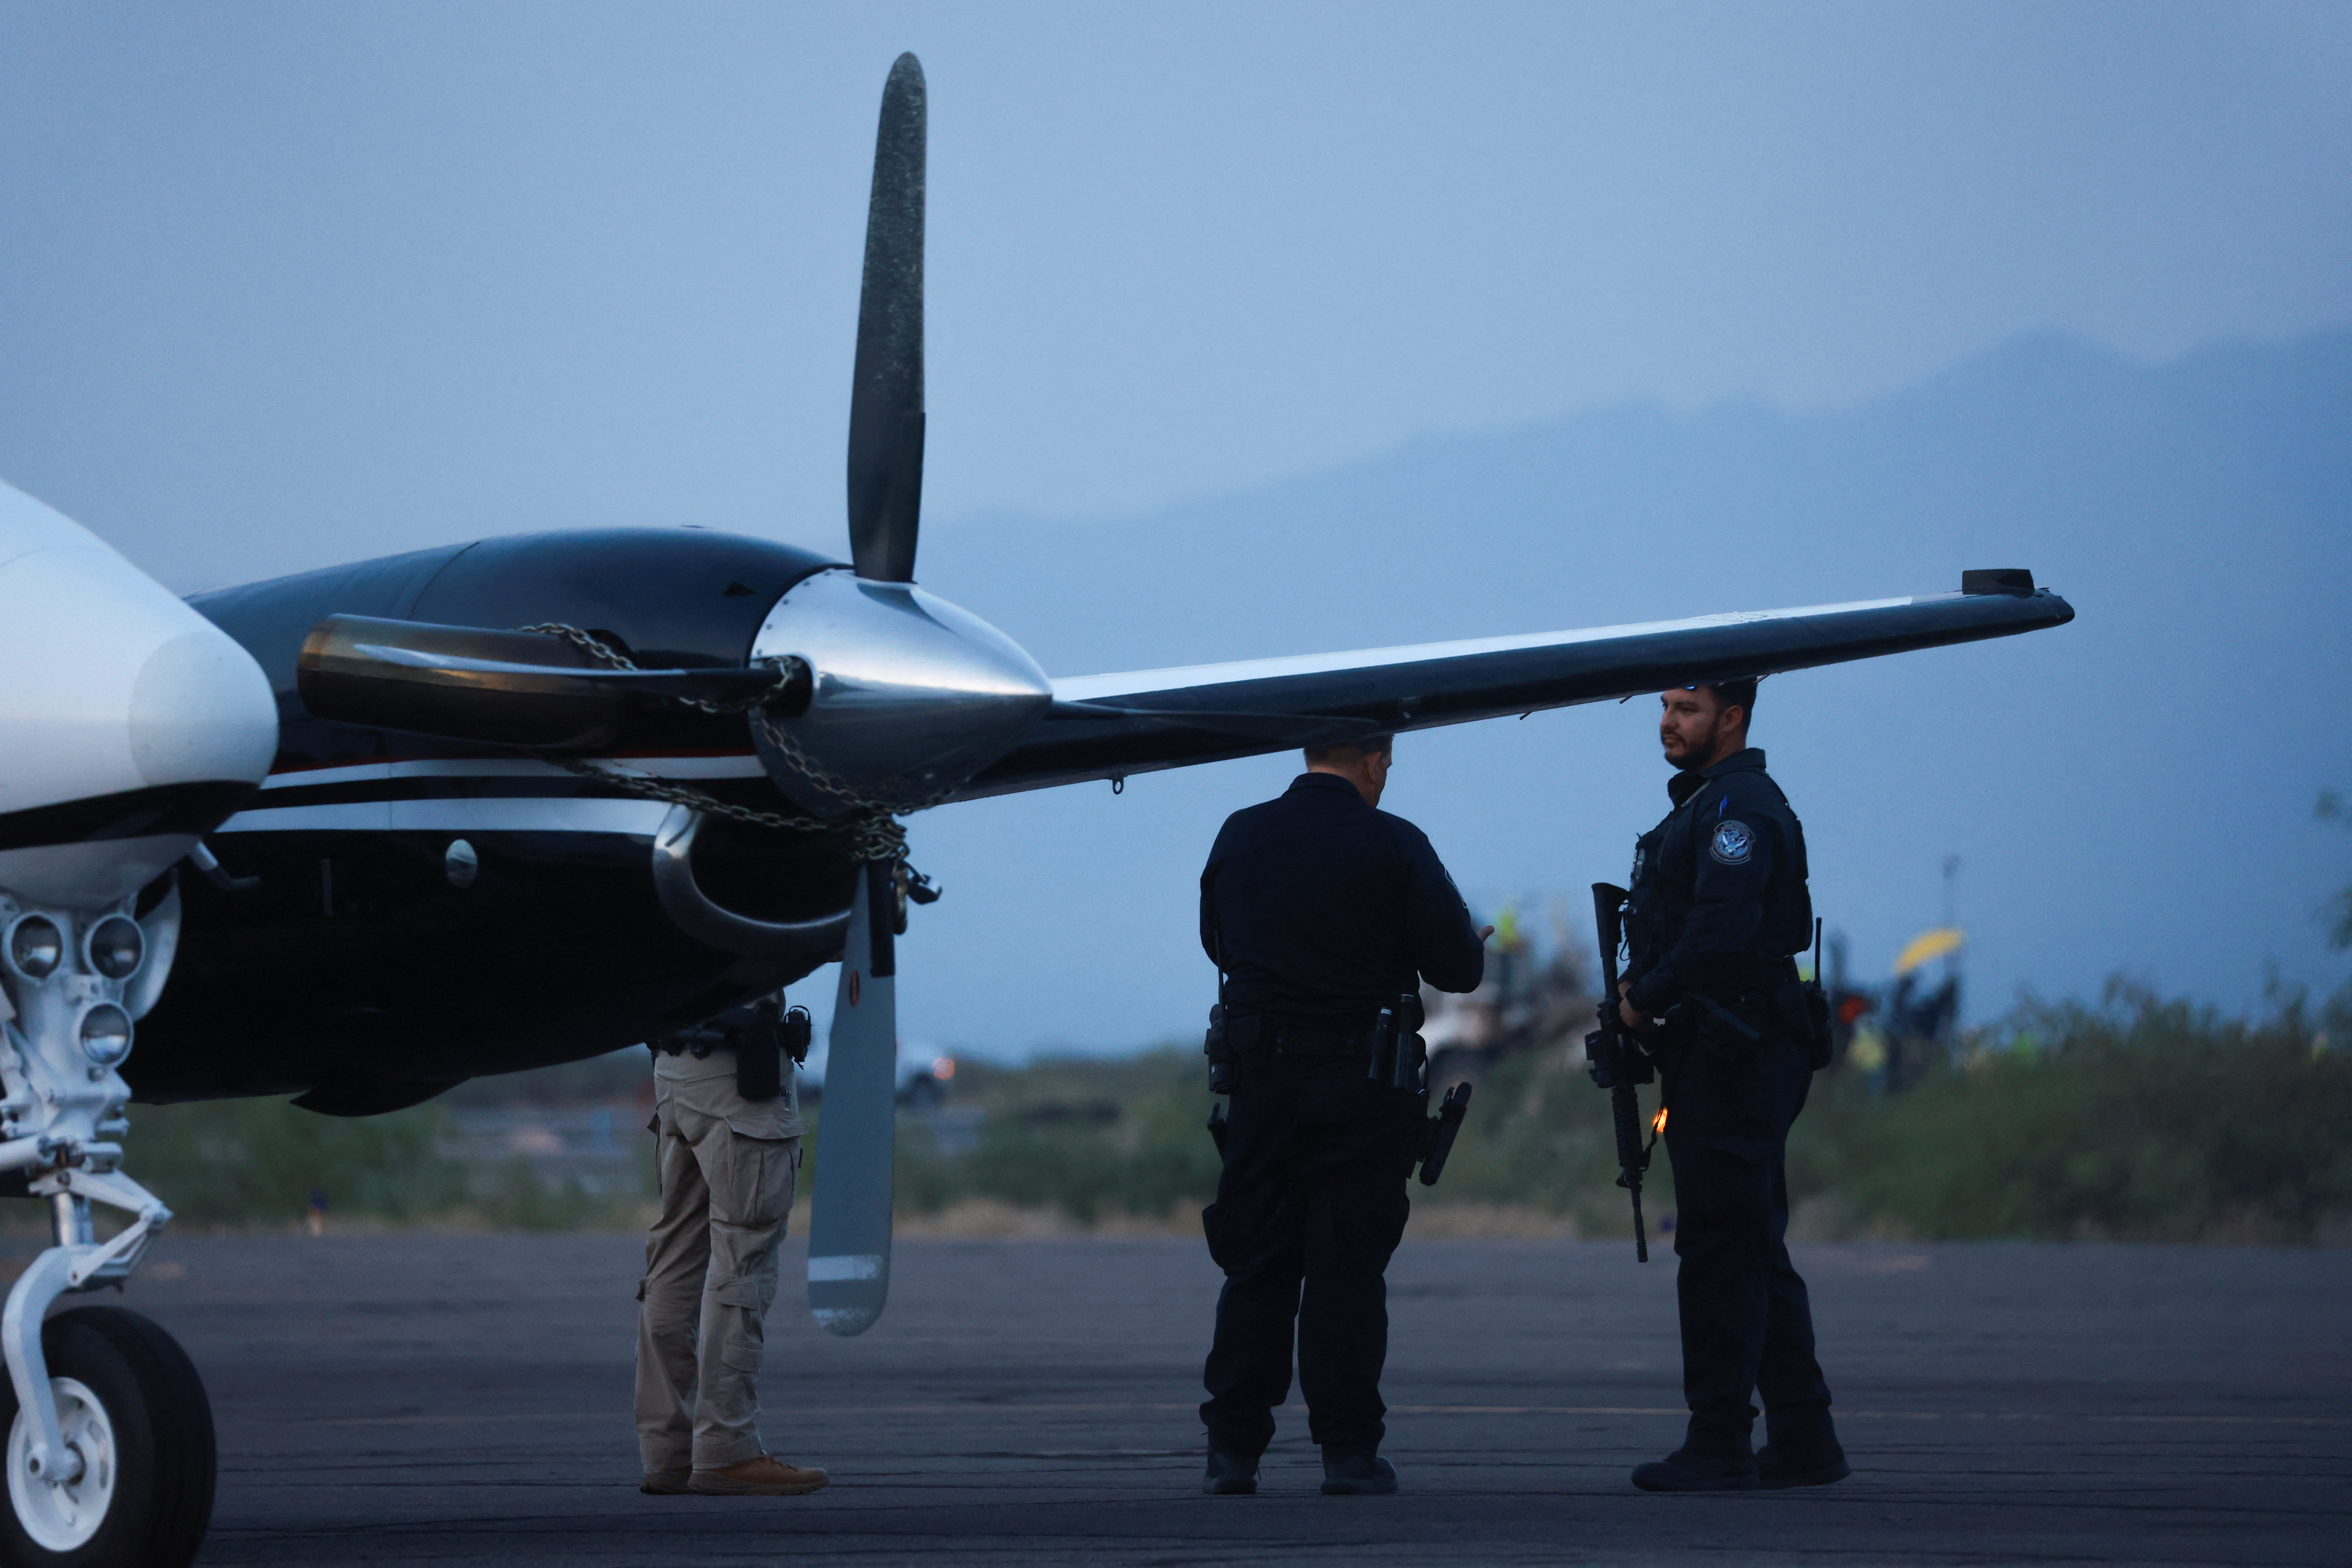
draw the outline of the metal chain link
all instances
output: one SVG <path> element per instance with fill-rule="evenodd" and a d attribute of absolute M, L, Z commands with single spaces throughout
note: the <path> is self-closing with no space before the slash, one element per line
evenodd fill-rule
<path fill-rule="evenodd" d="M 814 836 L 837 835 L 846 839 L 855 859 L 890 862 L 905 860 L 907 841 L 904 826 L 887 815 L 860 814 L 838 821 L 789 816 L 729 803 L 699 791 L 640 773 L 621 772 L 579 758 L 542 752 L 544 759 L 579 776 L 608 784 L 634 794 L 755 826 Z"/>
<path fill-rule="evenodd" d="M 766 712 L 763 706 L 788 684 L 791 677 L 780 667 L 776 685 L 750 698 L 725 701 L 670 696 L 664 700 L 713 714 L 749 713 L 760 731 L 814 787 L 847 804 L 854 814 L 843 821 L 789 816 L 725 802 L 705 793 L 640 773 L 618 772 L 583 759 L 542 752 L 541 757 L 575 774 L 605 783 L 641 795 L 767 829 L 818 835 L 835 834 L 846 838 L 856 859 L 903 864 L 907 856 L 906 828 L 894 818 L 943 804 L 953 793 L 953 786 L 924 799 L 903 801 L 870 796 L 817 764 Z M 642 667 L 590 633 L 563 623 L 541 623 L 515 629 L 560 637 L 606 668 L 635 671 Z"/>
<path fill-rule="evenodd" d="M 562 623 L 544 623 L 516 628 L 519 632 L 551 635 L 567 642 L 607 668 L 635 672 L 641 669 L 633 660 L 586 631 Z M 756 710 L 788 687 L 791 678 L 788 668 L 779 665 L 773 686 L 747 698 L 728 700 L 667 696 L 662 700 L 717 715 Z"/>
<path fill-rule="evenodd" d="M 518 633 L 554 636 L 571 644 L 598 662 L 611 668 L 628 670 L 640 668 L 633 661 L 592 635 L 579 628 L 562 623 L 541 623 L 515 628 Z"/>
<path fill-rule="evenodd" d="M 814 787 L 860 811 L 887 815 L 908 815 L 943 804 L 955 793 L 953 785 L 928 796 L 904 799 L 870 795 L 822 767 L 763 710 L 754 710 L 751 721 L 762 735 Z"/>

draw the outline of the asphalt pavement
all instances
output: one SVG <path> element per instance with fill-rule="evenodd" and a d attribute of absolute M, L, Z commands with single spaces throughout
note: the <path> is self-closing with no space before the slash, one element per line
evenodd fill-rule
<path fill-rule="evenodd" d="M 856 1341 L 824 1333 L 803 1310 L 797 1242 L 771 1326 L 764 1431 L 772 1451 L 834 1472 L 828 1491 L 785 1500 L 641 1496 L 629 1407 L 638 1245 L 626 1236 L 167 1237 L 124 1300 L 171 1327 L 193 1352 L 214 1397 L 223 1468 L 206 1564 L 607 1565 L 803 1563 L 2352 1563 L 2352 1252 L 2109 1246 L 1812 1246 L 1801 1249 L 1854 1478 L 1828 1489 L 1705 1497 L 1649 1497 L 1626 1484 L 1630 1467 L 1675 1446 L 1681 1427 L 1670 1255 L 1637 1266 L 1629 1245 L 1408 1239 L 1391 1269 L 1391 1454 L 1406 1487 L 1397 1499 L 1323 1499 L 1300 1407 L 1286 1408 L 1258 1498 L 1202 1497 L 1197 1376 L 1219 1279 L 1194 1241 L 1095 1239 L 903 1242 L 883 1322 Z"/>

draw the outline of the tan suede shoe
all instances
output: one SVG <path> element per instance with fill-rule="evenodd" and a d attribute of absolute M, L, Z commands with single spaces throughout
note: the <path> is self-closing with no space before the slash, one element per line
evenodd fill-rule
<path fill-rule="evenodd" d="M 689 1484 L 690 1470 L 684 1468 L 677 1469 L 649 1470 L 643 1473 L 640 1487 L 641 1492 L 650 1495 L 686 1495 L 691 1490 Z"/>
<path fill-rule="evenodd" d="M 771 1456 L 764 1455 L 721 1469 L 693 1469 L 687 1484 L 693 1492 L 708 1495 L 802 1495 L 821 1489 L 830 1482 L 828 1473 L 821 1468 L 797 1467 Z"/>

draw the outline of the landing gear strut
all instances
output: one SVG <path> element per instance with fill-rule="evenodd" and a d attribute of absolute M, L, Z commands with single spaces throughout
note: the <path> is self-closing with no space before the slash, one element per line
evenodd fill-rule
<path fill-rule="evenodd" d="M 121 1308 L 86 1306 L 47 1317 L 58 1297 L 126 1280 L 172 1212 L 120 1169 L 129 1089 L 117 1069 L 131 1049 L 133 1024 L 157 999 L 176 943 L 179 905 L 175 888 L 146 915 L 134 919 L 132 900 L 91 911 L 30 907 L 0 891 L 0 1175 L 50 1203 L 53 1241 L 17 1279 L 0 1311 L 0 1352 L 8 1373 L 0 1401 L 8 1508 L 0 1512 L 0 1558 L 12 1564 L 98 1568 L 182 1568 L 195 1556 L 209 1521 L 216 1469 L 209 1402 L 188 1356 L 158 1324 Z M 130 1223 L 106 1241 L 97 1239 L 92 1204 L 124 1211 Z"/>

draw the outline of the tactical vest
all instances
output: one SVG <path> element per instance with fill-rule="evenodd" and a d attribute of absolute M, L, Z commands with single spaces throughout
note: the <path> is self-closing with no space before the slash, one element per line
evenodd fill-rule
<path fill-rule="evenodd" d="M 1795 978 L 1789 958 L 1811 945 L 1812 918 L 1803 828 L 1779 787 L 1762 769 L 1744 769 L 1700 781 L 1664 820 L 1637 841 L 1626 915 L 1629 973 L 1638 977 L 1661 962 L 1679 940 L 1696 900 L 1696 883 L 1706 827 L 1719 813 L 1727 790 L 1744 816 L 1769 820 L 1779 837 L 1764 898 L 1765 912 L 1744 952 L 1722 963 L 1721 984 L 1707 987 L 1738 993 L 1766 992 Z"/>

